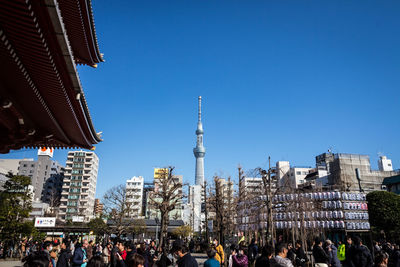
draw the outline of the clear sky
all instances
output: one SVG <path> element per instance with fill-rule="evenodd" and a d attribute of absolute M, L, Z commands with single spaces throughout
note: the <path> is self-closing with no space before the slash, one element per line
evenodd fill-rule
<path fill-rule="evenodd" d="M 195 133 L 197 118 L 197 96 L 203 96 L 203 115 L 206 180 L 217 174 L 237 178 L 237 164 L 241 164 L 246 170 L 260 166 L 267 167 L 267 158 L 270 154 L 273 163 L 279 160 L 288 160 L 294 165 L 314 166 L 315 156 L 332 148 L 333 152 L 368 154 L 374 169 L 380 152 L 393 159 L 394 168 L 400 168 L 400 16 L 400 1 L 297 1 L 117 1 L 95 0 L 93 4 L 96 28 L 100 49 L 106 60 L 95 69 L 85 66 L 78 68 L 96 130 L 103 131 L 104 142 L 97 145 L 96 152 L 100 158 L 97 192 L 98 198 L 110 187 L 120 184 L 130 177 L 141 175 L 151 181 L 154 167 L 173 165 L 186 182 L 194 183 L 195 161 L 192 150 L 195 145 Z M 7 158 L 36 157 L 34 152 L 24 151 L 2 156 Z M 65 164 L 66 150 L 55 151 L 55 159 Z"/>

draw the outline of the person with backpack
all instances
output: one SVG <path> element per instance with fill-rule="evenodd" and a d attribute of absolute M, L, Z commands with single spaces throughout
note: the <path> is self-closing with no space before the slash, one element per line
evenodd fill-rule
<path fill-rule="evenodd" d="M 256 241 L 254 238 L 251 240 L 251 244 L 248 247 L 248 253 L 247 258 L 248 256 L 248 262 L 249 266 L 253 267 L 255 261 L 258 256 L 258 247 L 256 243 Z"/>

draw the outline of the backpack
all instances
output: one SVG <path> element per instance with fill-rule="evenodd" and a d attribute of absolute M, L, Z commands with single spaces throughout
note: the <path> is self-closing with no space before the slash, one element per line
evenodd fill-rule
<path fill-rule="evenodd" d="M 249 247 L 248 256 L 248 260 L 252 262 L 256 259 L 257 255 L 256 254 L 255 247 L 256 246 L 252 245 Z"/>

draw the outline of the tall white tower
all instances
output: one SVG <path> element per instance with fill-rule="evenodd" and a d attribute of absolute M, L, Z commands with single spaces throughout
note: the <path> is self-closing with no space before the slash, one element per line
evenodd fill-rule
<path fill-rule="evenodd" d="M 203 145 L 203 133 L 204 133 L 202 124 L 201 119 L 201 96 L 199 96 L 198 99 L 198 120 L 196 133 L 197 137 L 196 147 L 193 150 L 194 155 L 196 159 L 195 181 L 196 186 L 197 185 L 204 185 L 204 163 L 205 149 Z"/>

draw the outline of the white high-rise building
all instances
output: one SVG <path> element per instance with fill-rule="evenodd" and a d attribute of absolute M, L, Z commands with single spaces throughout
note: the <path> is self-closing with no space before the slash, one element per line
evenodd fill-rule
<path fill-rule="evenodd" d="M 88 221 L 94 218 L 94 212 L 95 196 L 99 163 L 99 160 L 97 156 L 94 152 L 78 151 L 72 151 L 68 153 L 64 176 L 59 217 L 63 220 L 84 221 Z"/>
<path fill-rule="evenodd" d="M 130 179 L 126 181 L 126 200 L 129 207 L 129 212 L 128 217 L 135 218 L 143 217 L 142 216 L 142 208 L 143 194 L 144 178 L 141 176 L 135 176 Z"/>
<path fill-rule="evenodd" d="M 200 185 L 191 185 L 190 187 L 189 185 L 188 203 L 188 207 L 190 211 L 190 215 L 189 224 L 195 232 L 200 232 L 201 230 L 202 216 L 201 210 L 202 198 L 202 186 Z"/>
<path fill-rule="evenodd" d="M 392 160 L 387 158 L 386 156 L 380 156 L 379 160 L 378 161 L 378 166 L 380 171 L 393 171 Z"/>

